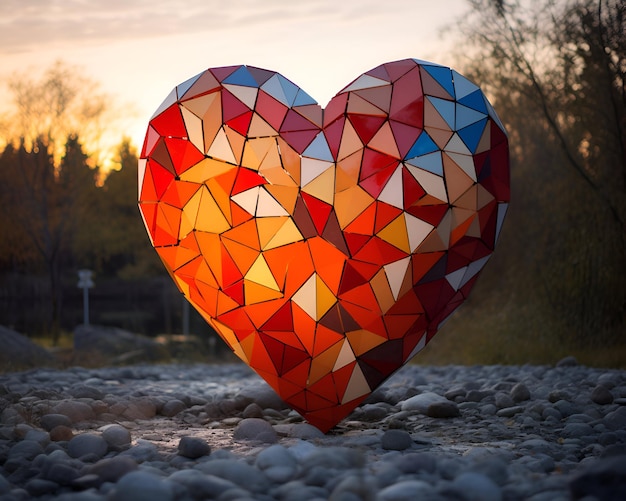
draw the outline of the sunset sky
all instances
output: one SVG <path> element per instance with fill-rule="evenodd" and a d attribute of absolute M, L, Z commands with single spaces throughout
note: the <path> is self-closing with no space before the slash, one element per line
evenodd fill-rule
<path fill-rule="evenodd" d="M 454 49 L 449 35 L 441 39 L 441 29 L 459 19 L 466 10 L 465 0 L 211 0 L 188 0 L 181 2 L 153 0 L 1 0 L 0 9 L 0 109 L 7 108 L 5 80 L 16 73 L 32 72 L 35 76 L 58 60 L 78 67 L 84 75 L 100 83 L 102 90 L 111 96 L 116 105 L 128 108 L 122 129 L 114 133 L 118 141 L 125 134 L 140 146 L 148 119 L 173 87 L 209 67 L 245 64 L 278 71 L 306 91 L 323 106 L 343 87 L 362 73 L 382 63 L 409 57 L 430 60 L 441 64 L 454 65 Z"/>

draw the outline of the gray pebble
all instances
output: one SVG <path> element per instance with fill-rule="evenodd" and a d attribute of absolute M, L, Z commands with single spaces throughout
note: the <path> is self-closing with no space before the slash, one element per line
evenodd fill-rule
<path fill-rule="evenodd" d="M 178 447 L 178 454 L 191 459 L 196 459 L 210 454 L 211 448 L 209 444 L 203 439 L 195 437 L 186 436 L 180 439 Z"/>
<path fill-rule="evenodd" d="M 527 386 L 523 382 L 519 382 L 512 387 L 510 391 L 510 395 L 514 402 L 520 402 L 530 400 L 531 396 L 530 392 Z"/>
<path fill-rule="evenodd" d="M 85 433 L 75 436 L 68 442 L 68 453 L 71 457 L 78 458 L 89 455 L 94 455 L 99 458 L 103 457 L 108 452 L 108 445 L 105 439 L 100 435 L 92 433 Z"/>
<path fill-rule="evenodd" d="M 246 463 L 237 460 L 221 459 L 216 459 L 198 464 L 195 468 L 206 474 L 215 476 L 229 481 L 253 493 L 266 492 L 270 484 L 269 480 L 261 471 Z"/>
<path fill-rule="evenodd" d="M 121 451 L 130 447 L 131 439 L 131 434 L 129 430 L 118 424 L 111 424 L 100 428 L 102 434 L 102 438 L 106 441 L 110 450 Z"/>
<path fill-rule="evenodd" d="M 614 398 L 611 392 L 603 385 L 597 385 L 593 390 L 590 397 L 593 402 L 600 405 L 605 405 L 613 403 Z"/>
<path fill-rule="evenodd" d="M 67 427 L 71 426 L 72 422 L 66 415 L 62 414 L 45 414 L 40 419 L 40 425 L 45 431 L 50 431 L 54 428 L 59 425 L 63 425 Z"/>
<path fill-rule="evenodd" d="M 269 447 L 260 452 L 256 459 L 255 464 L 273 483 L 283 483 L 293 479 L 298 470 L 298 465 L 296 459 L 290 451 L 281 445 L 276 444 Z"/>
<path fill-rule="evenodd" d="M 468 501 L 500 501 L 502 498 L 502 489 L 488 477 L 482 474 L 473 472 L 465 472 L 456 477 L 452 483 L 452 489 L 457 492 L 462 499 Z"/>
<path fill-rule="evenodd" d="M 393 450 L 400 451 L 408 449 L 413 445 L 413 441 L 409 433 L 403 430 L 396 429 L 392 429 L 384 432 L 381 438 L 381 447 L 386 450 Z"/>
<path fill-rule="evenodd" d="M 128 473 L 135 471 L 138 467 L 137 463 L 131 457 L 125 456 L 115 456 L 117 457 L 106 458 L 99 461 L 89 467 L 87 471 L 90 474 L 94 474 L 100 479 L 100 483 L 105 482 L 115 482 Z"/>
<path fill-rule="evenodd" d="M 260 418 L 248 418 L 240 421 L 234 431 L 232 436 L 237 440 L 254 440 L 266 443 L 275 443 L 278 439 L 277 434 L 270 423 Z"/>
<path fill-rule="evenodd" d="M 425 392 L 414 396 L 413 396 L 401 403 L 401 409 L 404 411 L 414 411 L 426 414 L 430 405 L 437 403 L 450 402 L 444 397 L 432 392 Z"/>
<path fill-rule="evenodd" d="M 111 501 L 136 501 L 140 500 L 161 501 L 172 501 L 174 498 L 174 490 L 171 484 L 164 481 L 162 477 L 142 471 L 133 471 L 122 477 L 116 485 L 114 490 L 110 498 Z"/>
<path fill-rule="evenodd" d="M 236 487 L 235 484 L 225 479 L 212 475 L 206 474 L 200 471 L 192 469 L 177 470 L 168 477 L 168 481 L 185 486 L 190 495 L 195 499 L 218 499 L 224 493 Z"/>
<path fill-rule="evenodd" d="M 172 417 L 178 414 L 188 407 L 180 400 L 174 399 L 172 400 L 168 400 L 163 406 L 160 412 L 163 416 Z"/>
<path fill-rule="evenodd" d="M 426 482 L 421 480 L 405 480 L 389 486 L 379 491 L 377 499 L 381 501 L 413 501 L 417 499 L 434 499 L 436 492 L 432 486 Z"/>
<path fill-rule="evenodd" d="M 447 401 L 434 402 L 429 405 L 426 411 L 426 415 L 433 418 L 450 418 L 457 417 L 461 415 L 458 405 L 454 402 L 445 400 Z"/>

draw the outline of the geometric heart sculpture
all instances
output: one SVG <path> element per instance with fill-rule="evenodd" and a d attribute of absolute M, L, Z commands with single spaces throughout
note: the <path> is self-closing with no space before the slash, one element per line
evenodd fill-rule
<path fill-rule="evenodd" d="M 152 243 L 177 286 L 238 357 L 265 379 L 288 404 L 324 433 L 338 423 L 384 381 L 423 348 L 444 321 L 466 298 L 494 249 L 509 201 L 509 155 L 506 131 L 479 87 L 448 67 L 409 58 L 381 65 L 356 78 L 322 109 L 307 93 L 278 73 L 250 66 L 213 67 L 177 86 L 150 119 L 139 164 L 139 207 Z"/>

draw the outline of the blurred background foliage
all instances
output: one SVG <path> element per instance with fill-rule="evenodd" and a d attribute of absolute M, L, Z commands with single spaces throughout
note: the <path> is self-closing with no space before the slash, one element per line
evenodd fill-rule
<path fill-rule="evenodd" d="M 573 353 L 582 363 L 626 368 L 626 231 L 626 5 L 620 0 L 468 0 L 472 13 L 453 27 L 465 48 L 455 67 L 483 88 L 509 132 L 512 164 L 512 201 L 498 247 L 469 299 L 416 359 L 418 363 L 510 364 L 551 363 Z M 70 67 L 57 62 L 37 81 L 17 77 L 7 84 L 14 103 L 13 114 L 0 121 L 0 324 L 55 343 L 82 320 L 82 293 L 76 286 L 78 268 L 94 269 L 96 285 L 91 291 L 92 323 L 118 326 L 144 335 L 181 332 L 182 300 L 150 245 L 137 208 L 137 148 L 126 138 L 121 138 L 112 170 L 103 171 L 98 139 L 111 123 L 106 97 L 97 92 L 97 84 Z M 205 336 L 214 335 L 198 315 L 192 314 L 190 331 Z"/>

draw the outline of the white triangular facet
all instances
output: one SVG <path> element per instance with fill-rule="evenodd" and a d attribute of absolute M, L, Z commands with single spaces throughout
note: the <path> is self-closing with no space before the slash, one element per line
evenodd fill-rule
<path fill-rule="evenodd" d="M 316 304 L 316 274 L 314 273 L 300 288 L 292 297 L 292 301 L 302 309 L 308 315 L 315 320 L 317 311 Z"/>
<path fill-rule="evenodd" d="M 389 82 L 369 75 L 362 75 L 348 86 L 341 91 L 341 93 L 346 92 L 369 88 L 385 86 L 391 84 Z"/>
<path fill-rule="evenodd" d="M 272 196 L 264 187 L 259 187 L 258 198 L 256 214 L 257 217 L 287 216 L 289 216 L 289 214 Z"/>
<path fill-rule="evenodd" d="M 301 178 L 300 182 L 301 186 L 305 186 L 325 171 L 332 166 L 332 162 L 324 161 L 311 158 L 303 157 L 301 161 Z"/>
<path fill-rule="evenodd" d="M 333 372 L 347 365 L 355 360 L 355 356 L 353 351 L 347 338 L 344 338 L 342 346 L 337 358 L 334 366 L 332 370 Z"/>
<path fill-rule="evenodd" d="M 458 153 L 468 155 L 472 154 L 460 137 L 455 133 L 448 142 L 443 150 L 447 152 Z"/>
<path fill-rule="evenodd" d="M 407 257 L 400 260 L 384 265 L 384 268 L 387 278 L 394 300 L 397 300 L 410 262 L 410 257 Z"/>
<path fill-rule="evenodd" d="M 400 164 L 394 172 L 381 192 L 377 199 L 390 205 L 400 209 L 404 209 L 403 195 L 402 172 L 402 167 Z"/>
<path fill-rule="evenodd" d="M 473 181 L 477 182 L 476 172 L 472 156 L 464 154 L 457 153 L 446 151 L 448 155 Z"/>
<path fill-rule="evenodd" d="M 259 196 L 260 186 L 256 186 L 247 190 L 232 196 L 231 195 L 231 200 L 238 204 L 242 208 L 247 212 L 252 215 L 256 215 L 257 207 Z"/>
<path fill-rule="evenodd" d="M 228 84 L 222 85 L 238 99 L 251 109 L 254 109 L 257 96 L 258 92 L 258 88 L 238 85 Z"/>
<path fill-rule="evenodd" d="M 405 213 L 405 222 L 409 239 L 409 243 L 411 252 L 414 252 L 417 248 L 426 238 L 430 233 L 434 227 L 434 226 L 410 214 Z"/>
<path fill-rule="evenodd" d="M 372 390 L 366 380 L 358 364 L 355 364 L 354 369 L 347 386 L 341 402 L 343 404 L 372 392 Z"/>
<path fill-rule="evenodd" d="M 420 168 L 409 165 L 407 165 L 408 170 L 428 194 L 444 202 L 448 202 L 447 193 L 443 178 L 439 176 L 426 171 Z"/>

